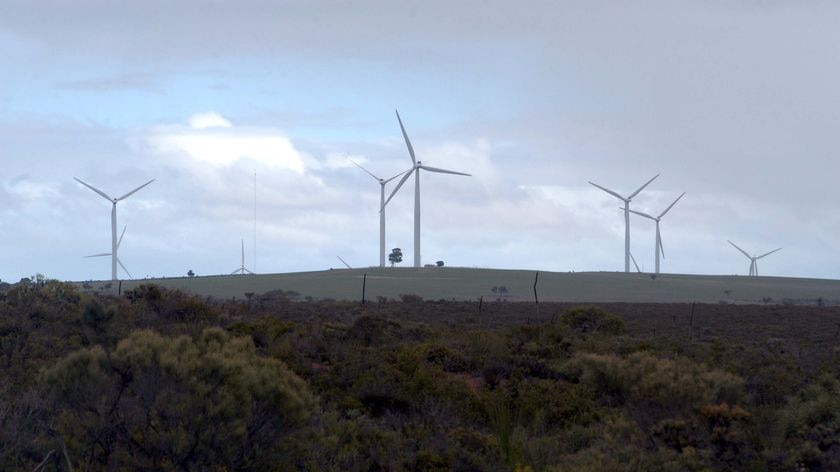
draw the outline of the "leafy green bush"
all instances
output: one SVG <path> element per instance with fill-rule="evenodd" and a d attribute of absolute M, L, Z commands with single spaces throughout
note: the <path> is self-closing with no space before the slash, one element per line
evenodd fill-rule
<path fill-rule="evenodd" d="M 122 340 L 110 354 L 99 346 L 80 350 L 67 356 L 43 373 L 42 381 L 57 411 L 57 429 L 66 440 L 72 457 L 82 468 L 103 467 L 119 464 L 133 464 L 133 468 L 207 468 L 221 466 L 232 468 L 266 468 L 271 464 L 270 451 L 278 448 L 284 434 L 302 424 L 313 411 L 315 400 L 304 381 L 292 373 L 282 362 L 257 356 L 251 338 L 233 338 L 220 328 L 207 329 L 195 340 L 185 336 L 168 338 L 151 331 L 139 331 Z"/>
<path fill-rule="evenodd" d="M 591 386 L 597 395 L 613 405 L 632 404 L 640 415 L 650 416 L 649 420 L 656 421 L 660 418 L 672 417 L 682 412 L 708 404 L 726 402 L 735 405 L 746 400 L 744 396 L 744 381 L 740 377 L 693 362 L 685 358 L 663 359 L 646 352 L 636 352 L 623 359 L 611 355 L 581 354 L 574 361 L 582 371 L 582 381 Z"/>

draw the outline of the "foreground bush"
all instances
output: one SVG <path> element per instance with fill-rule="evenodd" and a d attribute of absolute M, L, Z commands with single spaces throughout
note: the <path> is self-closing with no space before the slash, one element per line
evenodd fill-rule
<path fill-rule="evenodd" d="M 311 414 L 315 400 L 304 381 L 295 375 L 280 361 L 257 356 L 251 338 L 233 338 L 220 328 L 209 328 L 196 340 L 185 336 L 168 338 L 151 331 L 136 331 L 109 352 L 97 346 L 72 353 L 44 372 L 42 378 L 56 413 L 56 430 L 66 442 L 73 461 L 83 469 L 129 466 L 135 469 L 179 468 L 185 470 L 208 469 L 212 467 L 264 470 L 270 465 L 284 435 L 300 425 Z"/>

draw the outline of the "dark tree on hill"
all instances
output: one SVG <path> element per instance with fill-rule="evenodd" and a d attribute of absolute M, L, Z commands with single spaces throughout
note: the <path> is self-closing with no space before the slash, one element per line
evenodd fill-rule
<path fill-rule="evenodd" d="M 393 251 L 389 254 L 389 263 L 390 261 L 393 268 L 395 264 L 402 262 L 402 258 L 403 256 L 400 248 L 395 248 L 391 250 Z"/>

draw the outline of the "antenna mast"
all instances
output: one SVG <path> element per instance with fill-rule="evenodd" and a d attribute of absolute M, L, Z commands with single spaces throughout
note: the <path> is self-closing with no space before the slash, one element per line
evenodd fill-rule
<path fill-rule="evenodd" d="M 258 272 L 257 271 L 256 260 L 256 256 L 257 248 L 256 250 L 257 234 L 257 176 L 255 171 L 254 173 L 254 197 L 253 220 L 253 265 L 254 273 Z"/>

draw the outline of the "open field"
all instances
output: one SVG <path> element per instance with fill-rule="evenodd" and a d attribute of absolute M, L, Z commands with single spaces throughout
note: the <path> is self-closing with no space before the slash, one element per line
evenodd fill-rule
<path fill-rule="evenodd" d="M 378 297 L 397 298 L 402 294 L 415 294 L 427 299 L 467 300 L 496 299 L 501 295 L 492 291 L 492 287 L 505 287 L 507 291 L 503 298 L 510 301 L 532 301 L 535 271 L 455 268 L 368 268 L 364 269 L 338 269 L 325 271 L 241 276 L 213 276 L 136 280 L 122 281 L 122 291 L 130 290 L 144 283 L 155 283 L 168 288 L 179 288 L 198 295 L 220 298 L 243 297 L 248 293 L 260 294 L 275 290 L 293 291 L 306 298 L 343 300 L 360 299 L 363 277 L 367 273 L 366 298 L 374 300 Z M 840 304 L 840 280 L 769 277 L 721 276 L 670 274 L 660 274 L 655 279 L 649 274 L 609 272 L 540 272 L 538 290 L 540 301 L 568 302 L 709 303 L 778 303 L 817 304 L 819 299 L 824 304 Z M 93 290 L 101 290 L 106 282 L 91 282 Z"/>

